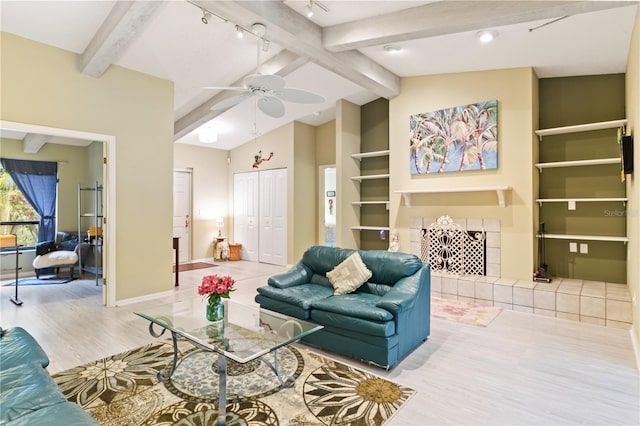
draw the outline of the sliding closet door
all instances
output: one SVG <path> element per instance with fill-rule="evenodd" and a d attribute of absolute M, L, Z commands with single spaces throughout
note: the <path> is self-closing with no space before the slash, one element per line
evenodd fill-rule
<path fill-rule="evenodd" d="M 260 224 L 259 247 L 260 245 L 259 258 L 260 262 L 282 265 L 286 265 L 287 255 L 287 169 L 276 169 L 274 170 L 261 171 L 259 176 L 260 190 Z"/>
<path fill-rule="evenodd" d="M 241 253 L 242 260 L 259 261 L 258 247 L 259 235 L 259 218 L 258 205 L 259 195 L 259 177 L 258 172 L 251 172 L 247 173 L 234 174 L 234 242 L 242 244 Z"/>

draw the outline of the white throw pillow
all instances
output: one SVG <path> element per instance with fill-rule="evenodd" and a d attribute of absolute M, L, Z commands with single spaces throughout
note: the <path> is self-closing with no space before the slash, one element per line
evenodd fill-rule
<path fill-rule="evenodd" d="M 334 295 L 348 294 L 354 291 L 367 281 L 372 276 L 372 272 L 368 269 L 357 252 L 355 252 L 332 270 L 327 273 L 327 277 L 334 288 Z"/>

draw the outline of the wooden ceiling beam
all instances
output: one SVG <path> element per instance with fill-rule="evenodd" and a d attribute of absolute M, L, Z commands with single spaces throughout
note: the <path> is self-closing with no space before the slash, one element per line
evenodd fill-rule
<path fill-rule="evenodd" d="M 476 30 L 489 29 L 501 26 L 574 15 L 631 5 L 628 1 L 506 1 L 440 1 L 396 12 L 327 27 L 323 31 L 323 47 L 332 52 L 341 52 L 368 47 Z"/>
<path fill-rule="evenodd" d="M 120 0 L 115 2 L 114 6 L 86 48 L 78 57 L 79 69 L 83 74 L 94 77 L 100 77 L 111 64 L 115 62 L 130 42 L 136 38 L 148 21 L 163 3 L 163 1 L 140 1 Z"/>

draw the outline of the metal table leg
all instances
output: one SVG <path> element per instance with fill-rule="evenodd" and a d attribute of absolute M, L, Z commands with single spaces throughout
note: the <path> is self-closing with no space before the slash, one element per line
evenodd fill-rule
<path fill-rule="evenodd" d="M 218 364 L 219 386 L 219 393 L 218 420 L 217 422 L 218 426 L 224 426 L 226 419 L 226 389 L 227 367 L 227 360 L 225 356 L 221 354 L 218 354 Z"/>

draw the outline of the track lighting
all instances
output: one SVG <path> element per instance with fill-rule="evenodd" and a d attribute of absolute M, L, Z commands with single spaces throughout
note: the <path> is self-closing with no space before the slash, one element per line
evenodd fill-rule
<path fill-rule="evenodd" d="M 244 32 L 243 28 L 238 25 L 235 25 L 236 34 L 238 38 L 242 39 L 244 36 Z"/>
<path fill-rule="evenodd" d="M 208 24 L 208 20 L 211 19 L 212 15 L 212 14 L 204 9 L 202 9 L 203 15 L 203 16 L 201 19 L 201 20 L 204 24 Z"/>
<path fill-rule="evenodd" d="M 321 3 L 317 0 L 309 0 L 307 5 L 305 5 L 303 10 L 304 10 L 305 15 L 310 19 L 314 14 L 313 6 L 316 6 L 325 12 L 329 12 L 329 11 L 328 7 Z"/>
<path fill-rule="evenodd" d="M 312 1 L 308 1 L 310 2 L 304 7 L 305 15 L 308 17 L 306 18 L 311 18 L 313 15 L 314 14 L 313 9 L 313 3 Z"/>

